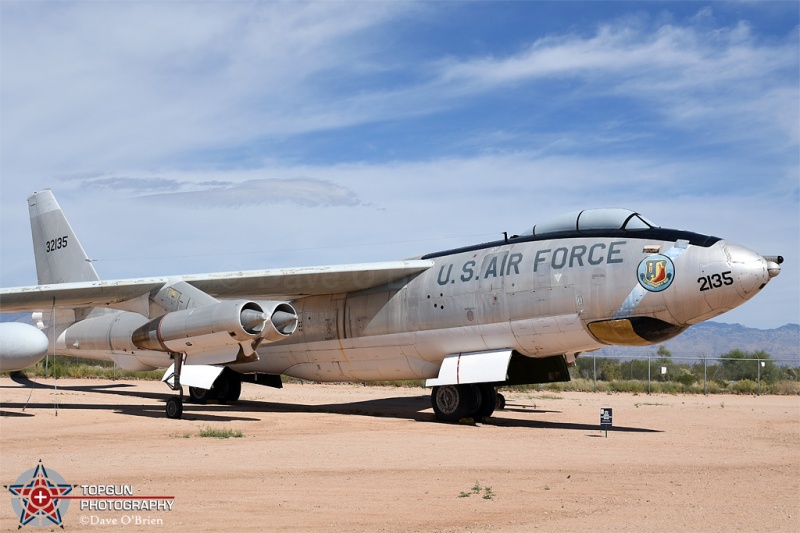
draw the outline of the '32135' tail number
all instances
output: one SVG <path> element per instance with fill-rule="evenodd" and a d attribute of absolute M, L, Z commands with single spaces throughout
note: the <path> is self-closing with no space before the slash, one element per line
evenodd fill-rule
<path fill-rule="evenodd" d="M 68 243 L 68 236 L 63 236 L 56 239 L 52 239 L 46 242 L 46 253 L 52 252 L 58 249 L 66 248 Z"/>
<path fill-rule="evenodd" d="M 698 278 L 697 281 L 700 285 L 700 291 L 705 291 L 721 287 L 724 285 L 727 286 L 732 285 L 734 281 L 731 275 L 732 271 L 726 271 L 716 274 L 712 274 L 707 276 Z"/>

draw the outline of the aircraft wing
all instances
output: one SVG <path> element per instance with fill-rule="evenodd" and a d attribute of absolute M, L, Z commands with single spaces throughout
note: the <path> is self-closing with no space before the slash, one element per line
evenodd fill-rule
<path fill-rule="evenodd" d="M 430 260 L 407 260 L 377 263 L 251 271 L 183 276 L 183 280 L 212 296 L 219 298 L 247 297 L 253 299 L 296 299 L 308 296 L 359 291 L 391 283 L 410 276 L 414 276 L 432 267 L 434 263 Z"/>
<path fill-rule="evenodd" d="M 79 282 L 0 289 L 0 312 L 48 311 L 54 305 L 59 308 L 114 307 L 118 304 L 138 298 L 145 294 L 149 296 L 151 291 L 156 291 L 169 281 L 165 278 L 148 278 L 150 279 L 107 281 Z"/>
<path fill-rule="evenodd" d="M 203 274 L 169 277 L 69 283 L 0 289 L 0 312 L 46 311 L 53 306 L 60 308 L 105 307 L 132 310 L 139 309 L 150 296 L 171 282 L 184 281 L 219 299 L 234 298 L 263 299 L 297 299 L 308 296 L 358 291 L 391 283 L 420 273 L 430 268 L 434 263 L 429 260 L 406 260 L 377 263 L 263 270 Z"/>

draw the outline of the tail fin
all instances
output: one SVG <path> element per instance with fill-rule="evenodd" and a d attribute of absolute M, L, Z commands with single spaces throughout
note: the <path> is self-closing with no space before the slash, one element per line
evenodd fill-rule
<path fill-rule="evenodd" d="M 31 195 L 28 199 L 31 227 L 38 281 L 39 285 L 86 281 L 98 281 L 99 277 L 49 188 Z"/>

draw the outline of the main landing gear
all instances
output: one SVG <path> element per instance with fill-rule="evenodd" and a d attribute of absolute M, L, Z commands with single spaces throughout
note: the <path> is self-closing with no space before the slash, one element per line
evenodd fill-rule
<path fill-rule="evenodd" d="M 239 399 L 241 392 L 241 375 L 225 367 L 212 385 L 211 389 L 204 389 L 197 387 L 189 387 L 189 398 L 193 403 L 204 404 L 211 400 L 216 400 L 220 403 L 233 403 Z M 169 397 L 166 403 L 166 414 L 168 418 L 176 419 L 181 418 L 183 411 L 183 388 L 180 380 L 183 361 L 183 354 L 171 353 L 174 364 L 172 380 L 165 380 L 169 387 L 174 391 L 178 391 L 178 395 Z"/>
<path fill-rule="evenodd" d="M 166 407 L 166 414 L 168 418 L 175 419 L 181 418 L 183 411 L 183 390 L 180 382 L 180 378 L 183 361 L 183 354 L 177 353 L 169 353 L 174 362 L 173 382 L 167 381 L 168 386 L 174 391 L 178 391 L 178 396 L 172 396 L 167 400 Z"/>
<path fill-rule="evenodd" d="M 449 422 L 455 422 L 465 418 L 471 418 L 478 422 L 486 417 L 491 416 L 495 409 L 502 409 L 505 405 L 505 399 L 502 394 L 497 393 L 495 387 L 487 384 L 465 384 L 461 385 L 447 385 L 433 387 L 431 397 L 432 405 L 437 418 L 442 421 Z"/>
<path fill-rule="evenodd" d="M 215 381 L 210 389 L 205 389 L 197 387 L 189 387 L 189 395 L 192 402 L 199 404 L 204 404 L 211 400 L 216 400 L 220 403 L 234 403 L 239 399 L 241 392 L 241 375 L 227 368 L 225 368 Z"/>

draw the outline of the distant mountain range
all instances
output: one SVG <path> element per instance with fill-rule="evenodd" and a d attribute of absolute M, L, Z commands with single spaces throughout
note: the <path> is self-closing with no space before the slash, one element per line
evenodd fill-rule
<path fill-rule="evenodd" d="M 663 346 L 670 351 L 673 357 L 717 357 L 736 349 L 751 352 L 762 350 L 771 355 L 773 359 L 784 361 L 788 364 L 800 364 L 800 324 L 787 324 L 779 328 L 766 330 L 745 327 L 739 324 L 728 324 L 713 322 L 704 322 L 689 328 L 686 332 L 671 340 L 664 342 Z M 656 354 L 658 346 L 646 347 L 608 347 L 594 352 L 597 356 L 610 357 L 640 358 Z M 31 323 L 29 312 L 22 314 L 0 314 L 0 322 L 13 321 Z"/>
<path fill-rule="evenodd" d="M 713 322 L 704 322 L 691 327 L 677 337 L 662 344 L 675 357 L 717 357 L 736 349 L 748 352 L 763 350 L 777 360 L 783 360 L 787 363 L 800 364 L 800 324 L 787 324 L 779 328 L 766 330 L 745 327 L 739 324 L 728 324 Z M 608 347 L 595 352 L 597 356 L 612 356 L 639 357 L 656 353 L 658 346 L 638 348 Z"/>

